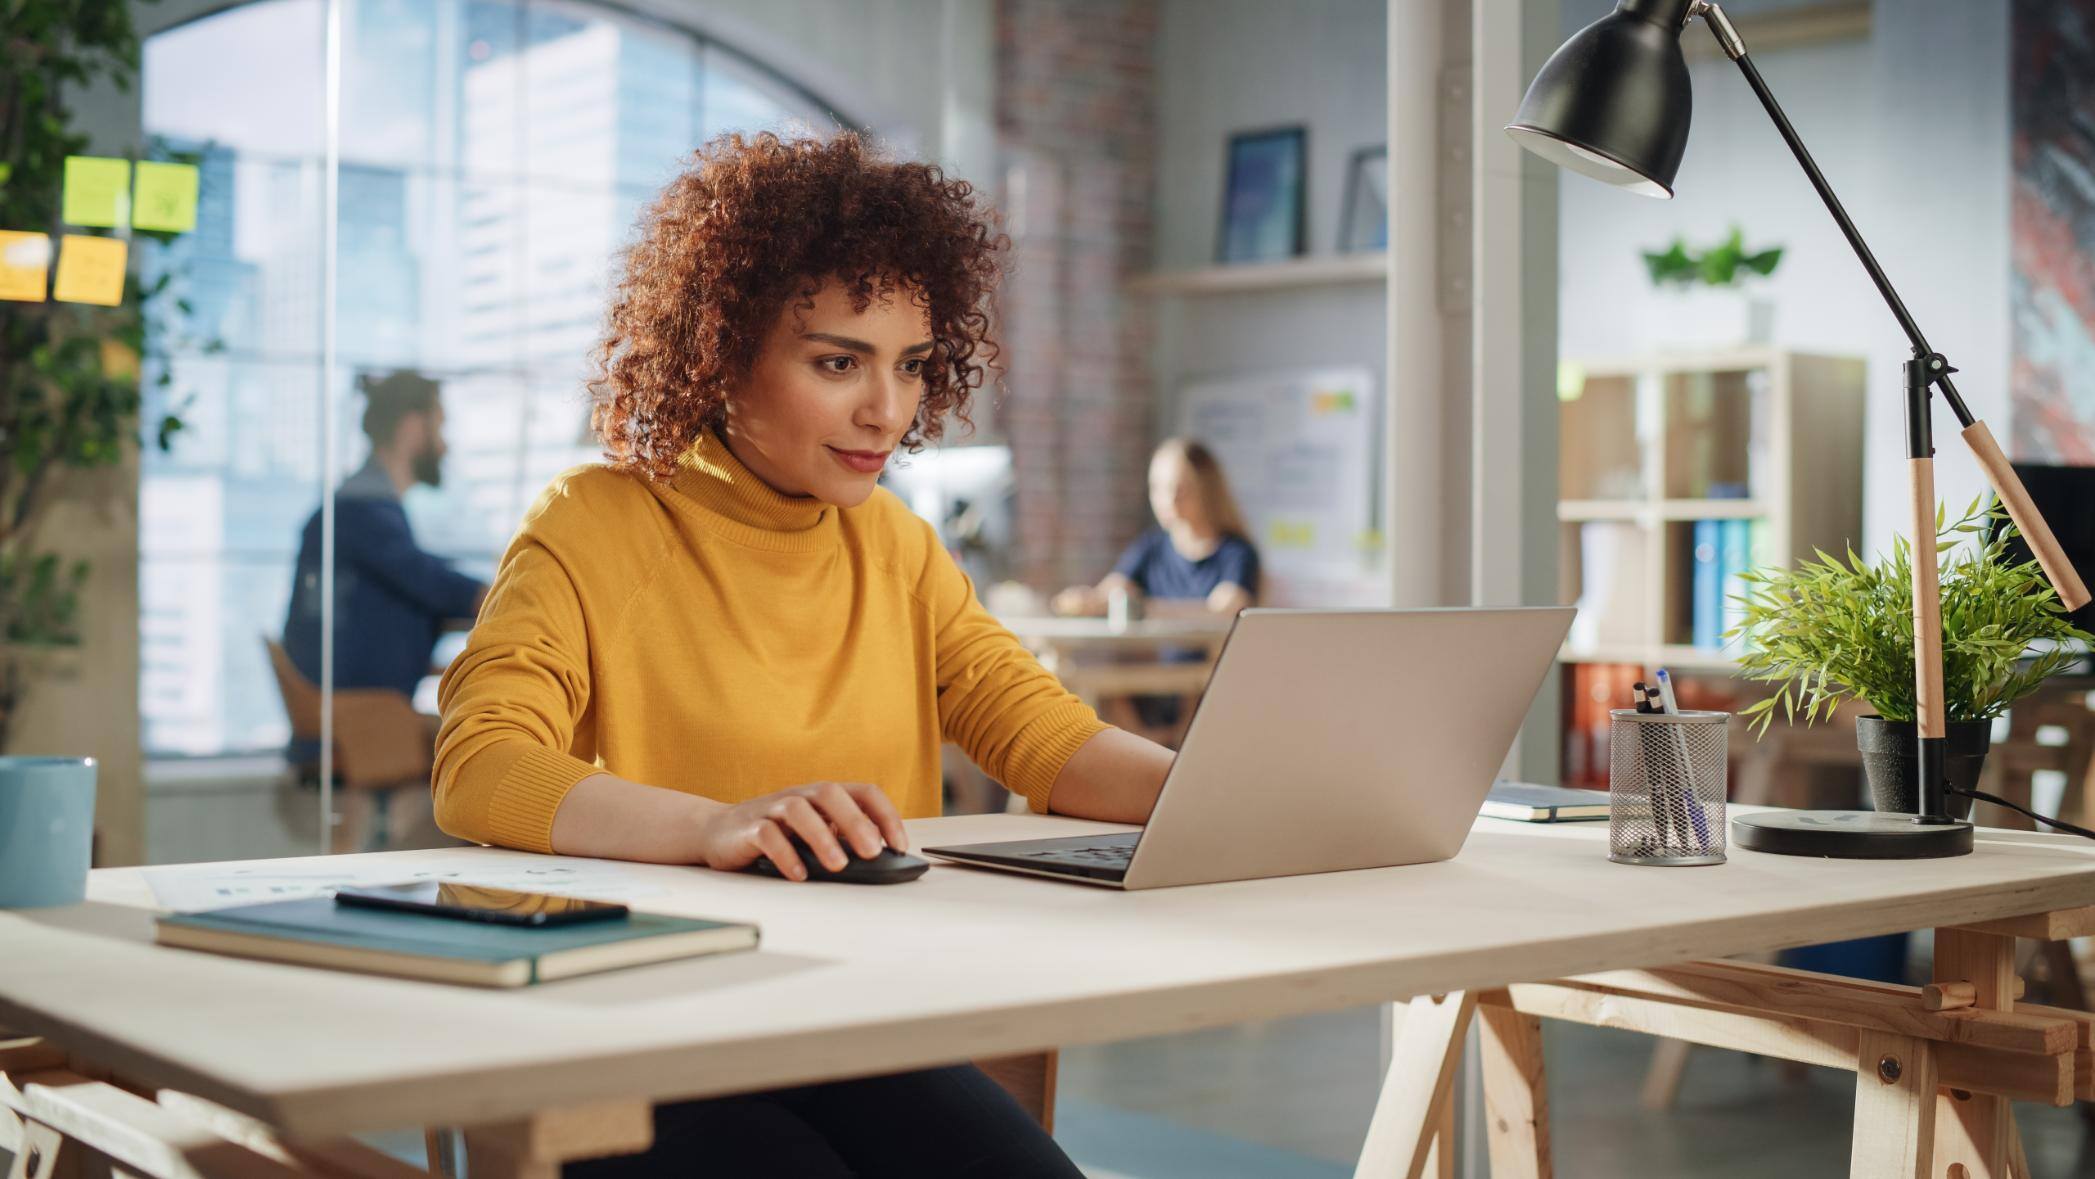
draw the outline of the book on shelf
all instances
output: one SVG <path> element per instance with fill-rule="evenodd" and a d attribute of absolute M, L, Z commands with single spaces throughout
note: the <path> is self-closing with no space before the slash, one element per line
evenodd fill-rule
<path fill-rule="evenodd" d="M 1692 562 L 1690 626 L 1691 644 L 1699 648 L 1717 648 L 1720 644 L 1720 626 L 1722 614 L 1722 520 L 1706 519 L 1693 522 L 1691 558 Z"/>
<path fill-rule="evenodd" d="M 1702 649 L 1735 649 L 1737 643 L 1723 637 L 1743 620 L 1744 573 L 1765 561 L 1766 537 L 1765 521 L 1755 517 L 1694 521 L 1691 560 L 1690 617 L 1690 644 Z"/>
<path fill-rule="evenodd" d="M 1729 633 L 1743 618 L 1744 608 L 1740 599 L 1747 589 L 1742 576 L 1752 567 L 1751 530 L 1756 521 L 1745 519 L 1726 519 L 1720 528 L 1719 563 L 1720 593 L 1718 631 L 1718 644 L 1729 650 L 1738 647 L 1736 640 L 1726 640 L 1722 636 Z"/>
<path fill-rule="evenodd" d="M 1585 522 L 1577 526 L 1579 581 L 1576 615 L 1567 638 L 1572 649 L 1586 649 L 1615 644 L 1631 644 L 1645 641 L 1649 623 L 1644 584 L 1648 546 L 1643 531 L 1635 523 L 1612 521 Z"/>
<path fill-rule="evenodd" d="M 1609 786 L 1611 769 L 1610 736 L 1613 709 L 1631 706 L 1632 685 L 1638 680 L 1648 678 L 1645 668 L 1637 664 L 1578 663 L 1570 666 L 1571 720 L 1565 736 L 1566 758 L 1562 777 L 1566 786 L 1604 790 Z"/>

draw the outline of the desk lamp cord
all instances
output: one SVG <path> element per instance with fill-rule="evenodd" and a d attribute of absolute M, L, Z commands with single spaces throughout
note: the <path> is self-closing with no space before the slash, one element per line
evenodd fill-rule
<path fill-rule="evenodd" d="M 1994 804 L 2017 812 L 2033 820 L 2063 831 L 2095 841 L 2095 832 L 2064 821 L 2044 816 L 2018 804 L 1989 793 L 1946 786 L 1948 793 Z"/>

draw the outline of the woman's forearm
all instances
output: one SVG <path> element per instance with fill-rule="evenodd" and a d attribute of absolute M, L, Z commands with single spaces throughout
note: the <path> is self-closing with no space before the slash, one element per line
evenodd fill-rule
<path fill-rule="evenodd" d="M 1174 758 L 1172 750 L 1122 729 L 1108 728 L 1097 733 L 1069 758 L 1052 785 L 1048 805 L 1051 812 L 1080 818 L 1135 824 L 1146 822 Z"/>
<path fill-rule="evenodd" d="M 697 795 L 636 783 L 608 773 L 596 773 L 575 784 L 563 798 L 554 818 L 550 841 L 556 854 L 662 863 L 702 863 L 700 836 L 705 821 L 723 805 Z"/>

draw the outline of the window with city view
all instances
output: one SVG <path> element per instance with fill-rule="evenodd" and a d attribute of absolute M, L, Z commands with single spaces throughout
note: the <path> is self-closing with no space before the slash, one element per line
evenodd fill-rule
<path fill-rule="evenodd" d="M 262 643 L 282 630 L 301 527 L 322 497 L 322 387 L 332 388 L 336 480 L 365 460 L 356 375 L 408 367 L 442 381 L 450 451 L 441 488 L 416 487 L 405 500 L 421 544 L 485 576 L 532 497 L 559 470 L 597 455 L 586 436 L 583 381 L 617 254 L 645 203 L 696 145 L 722 131 L 835 125 L 828 105 L 759 64 L 701 36 L 586 3 L 533 0 L 342 0 L 335 372 L 323 373 L 324 6 L 320 0 L 257 0 L 154 35 L 144 46 L 144 128 L 172 150 L 200 155 L 202 175 L 197 229 L 145 258 L 148 277 L 172 270 L 187 322 L 150 350 L 172 378 L 160 397 L 189 423 L 170 452 L 146 451 L 141 490 L 141 705 L 150 755 L 210 755 L 281 748 L 289 729 Z"/>

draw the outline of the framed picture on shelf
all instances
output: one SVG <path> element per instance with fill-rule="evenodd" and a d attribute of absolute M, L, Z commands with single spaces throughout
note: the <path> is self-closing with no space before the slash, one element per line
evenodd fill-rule
<path fill-rule="evenodd" d="M 1301 125 L 1235 134 L 1230 137 L 1217 260 L 1223 263 L 1274 261 L 1298 256 L 1304 252 L 1306 129 Z"/>
<path fill-rule="evenodd" d="M 1387 149 L 1385 144 L 1356 149 L 1349 160 L 1337 248 L 1342 253 L 1382 250 L 1388 247 Z"/>

